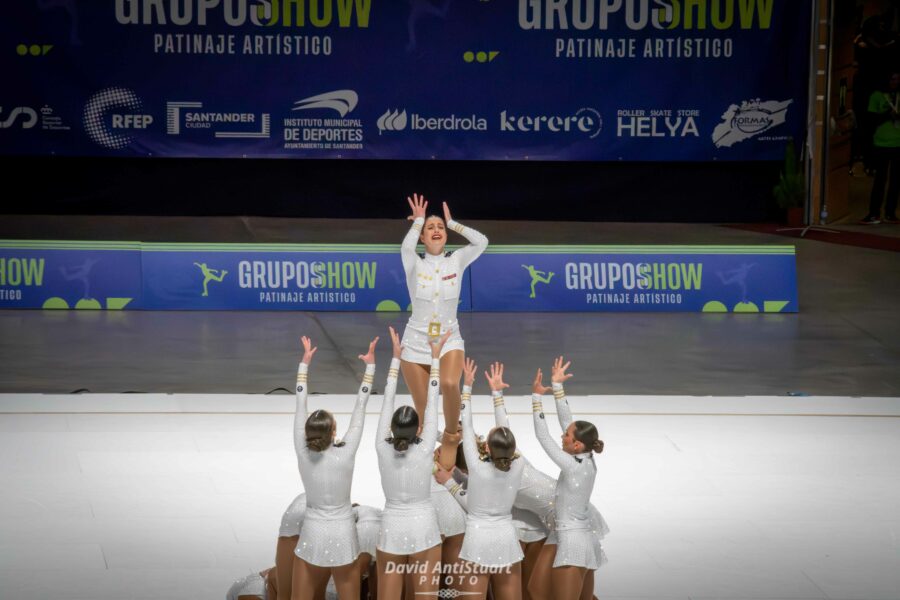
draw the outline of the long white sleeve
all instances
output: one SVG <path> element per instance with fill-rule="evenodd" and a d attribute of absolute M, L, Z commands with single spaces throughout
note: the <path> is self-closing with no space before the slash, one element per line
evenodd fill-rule
<path fill-rule="evenodd" d="M 541 394 L 533 394 L 532 399 L 534 428 L 536 436 L 540 444 L 551 459 L 555 463 L 563 470 L 571 468 L 575 462 L 569 454 L 564 451 L 550 435 L 543 411 Z"/>
<path fill-rule="evenodd" d="M 458 469 L 454 469 L 452 478 L 446 481 L 443 485 L 450 493 L 464 510 L 468 511 L 468 503 L 466 491 L 468 476 Z"/>
<path fill-rule="evenodd" d="M 294 438 L 295 452 L 298 454 L 306 449 L 306 441 L 305 426 L 308 414 L 307 404 L 308 386 L 308 364 L 301 362 L 298 367 L 296 386 L 295 390 L 296 394 L 296 405 L 294 427 Z"/>
<path fill-rule="evenodd" d="M 482 463 L 477 447 L 471 411 L 471 386 L 463 386 L 461 397 L 462 443 L 465 457 L 469 472 L 472 473 L 480 469 L 489 469 L 494 467 Z"/>
<path fill-rule="evenodd" d="M 365 418 L 365 413 L 366 407 L 374 381 L 375 368 L 375 364 L 367 364 L 364 376 L 360 386 L 355 407 L 351 417 L 350 424 L 344 437 L 343 441 L 351 452 L 355 453 L 359 446 L 361 440 Z"/>
<path fill-rule="evenodd" d="M 396 390 L 398 379 L 400 363 L 400 359 L 393 358 L 390 365 L 386 382 L 384 393 L 383 403 L 376 434 L 376 446 L 382 444 L 387 444 L 387 440 L 391 435 L 390 425 L 394 409 Z"/>
<path fill-rule="evenodd" d="M 447 223 L 447 227 L 466 238 L 471 243 L 455 252 L 460 256 L 460 267 L 464 269 L 473 262 L 484 252 L 488 245 L 488 238 L 481 233 L 452 219 Z"/>
<path fill-rule="evenodd" d="M 551 383 L 557 411 L 558 420 L 563 431 L 567 430 L 570 424 L 574 422 L 570 407 L 565 394 L 564 388 L 562 383 Z"/>
<path fill-rule="evenodd" d="M 494 407 L 495 421 L 496 426 L 509 428 L 509 422 L 507 412 L 505 407 L 504 398 L 502 391 L 492 391 L 492 395 Z"/>
<path fill-rule="evenodd" d="M 401 246 L 401 258 L 405 273 L 409 276 L 415 266 L 417 260 L 416 249 L 419 237 L 425 221 L 424 217 L 419 217 L 414 220 L 412 225 L 403 240 Z"/>

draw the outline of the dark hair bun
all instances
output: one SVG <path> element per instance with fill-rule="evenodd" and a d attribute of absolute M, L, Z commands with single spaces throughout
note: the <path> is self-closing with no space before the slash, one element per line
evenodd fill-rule
<path fill-rule="evenodd" d="M 402 452 L 407 450 L 409 446 L 410 442 L 408 439 L 396 437 L 392 440 L 395 451 Z"/>
<path fill-rule="evenodd" d="M 592 447 L 593 452 L 598 454 L 603 452 L 604 447 L 604 443 L 603 440 L 598 440 L 594 441 L 593 448 Z"/>
<path fill-rule="evenodd" d="M 494 466 L 499 470 L 504 472 L 508 472 L 510 470 L 512 461 L 510 458 L 502 457 L 493 460 Z"/>
<path fill-rule="evenodd" d="M 311 450 L 318 452 L 321 452 L 327 449 L 331 444 L 331 440 L 324 438 L 313 438 L 307 440 L 307 447 Z"/>

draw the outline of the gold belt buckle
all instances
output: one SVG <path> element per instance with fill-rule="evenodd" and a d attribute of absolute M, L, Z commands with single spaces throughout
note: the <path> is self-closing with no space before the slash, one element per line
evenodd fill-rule
<path fill-rule="evenodd" d="M 438 322 L 430 322 L 428 326 L 428 336 L 431 337 L 436 338 L 441 336 L 441 324 Z"/>

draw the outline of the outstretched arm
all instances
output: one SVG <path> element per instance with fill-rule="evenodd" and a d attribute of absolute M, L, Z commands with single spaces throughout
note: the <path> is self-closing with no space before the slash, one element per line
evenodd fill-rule
<path fill-rule="evenodd" d="M 399 337 L 393 327 L 389 327 L 393 348 L 393 354 L 385 386 L 383 403 L 377 429 L 376 446 L 385 444 L 391 433 L 390 424 L 394 410 L 396 389 L 398 381 L 400 362 L 400 358 L 402 350 Z"/>
<path fill-rule="evenodd" d="M 358 356 L 366 365 L 365 373 L 359 389 L 357 399 L 347 432 L 342 440 L 350 452 L 355 454 L 360 444 L 364 424 L 366 407 L 374 381 L 375 367 L 374 351 L 379 338 L 377 336 L 370 344 L 367 354 Z"/>
<path fill-rule="evenodd" d="M 304 354 L 298 366 L 296 389 L 296 406 L 294 428 L 294 438 L 295 452 L 298 454 L 306 448 L 306 442 L 305 427 L 308 411 L 307 407 L 308 385 L 308 367 L 318 347 L 313 347 L 309 338 L 304 335 L 301 339 L 304 350 Z"/>
<path fill-rule="evenodd" d="M 567 430 L 569 426 L 574 420 L 564 390 L 563 383 L 574 375 L 566 372 L 572 361 L 563 363 L 563 357 L 559 356 L 554 362 L 551 379 L 552 383 L 552 389 L 556 405 L 558 420 L 563 431 Z"/>
<path fill-rule="evenodd" d="M 471 405 L 471 387 L 464 385 L 462 390 L 461 399 L 462 440 L 462 444 L 465 458 L 470 473 L 475 472 L 476 470 L 485 466 L 482 462 L 476 446 L 476 438 L 472 422 Z"/>
<path fill-rule="evenodd" d="M 574 463 L 571 456 L 566 453 L 552 438 L 549 433 L 542 406 L 542 395 L 549 391 L 542 383 L 542 374 L 539 368 L 533 386 L 532 404 L 533 408 L 533 417 L 535 433 L 539 443 L 554 463 L 562 469 L 566 469 L 571 468 Z"/>
<path fill-rule="evenodd" d="M 439 470 L 435 476 L 439 482 L 448 490 L 464 510 L 468 511 L 467 502 L 467 490 L 468 476 L 459 469 L 455 467 L 450 471 Z"/>
<path fill-rule="evenodd" d="M 432 358 L 422 433 L 422 441 L 419 445 L 420 451 L 432 455 L 438 436 L 437 407 L 440 389 L 440 352 L 453 331 L 449 329 L 438 341 L 430 341 L 432 352 Z"/>
<path fill-rule="evenodd" d="M 412 226 L 405 236 L 401 245 L 401 258 L 405 273 L 409 275 L 414 268 L 418 258 L 416 255 L 416 248 L 421 231 L 424 224 L 427 205 L 423 195 L 422 197 L 414 193 L 412 198 L 407 199 L 413 214 L 407 219 L 413 221 Z"/>
<path fill-rule="evenodd" d="M 488 245 L 488 238 L 483 234 L 452 219 L 447 203 L 445 201 L 443 205 L 445 220 L 448 228 L 463 236 L 470 244 L 457 251 L 463 269 L 473 262 L 484 252 Z"/>
<path fill-rule="evenodd" d="M 509 422 L 504 403 L 503 390 L 509 386 L 503 382 L 503 378 L 504 364 L 495 361 L 490 368 L 490 372 L 485 372 L 492 394 L 494 406 L 495 422 L 497 427 L 509 427 Z"/>

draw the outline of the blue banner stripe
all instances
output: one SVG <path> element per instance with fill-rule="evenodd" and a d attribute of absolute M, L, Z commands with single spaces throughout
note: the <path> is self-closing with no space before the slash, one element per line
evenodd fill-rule
<path fill-rule="evenodd" d="M 75 308 L 79 309 L 404 311 L 410 302 L 397 246 L 148 244 L 1 240 L 0 245 L 0 308 Z M 504 246 L 485 253 L 453 283 L 452 301 L 459 297 L 459 311 L 677 311 L 700 312 L 797 312 L 795 249 L 789 246 L 730 247 L 676 246 L 640 247 L 610 246 Z"/>

